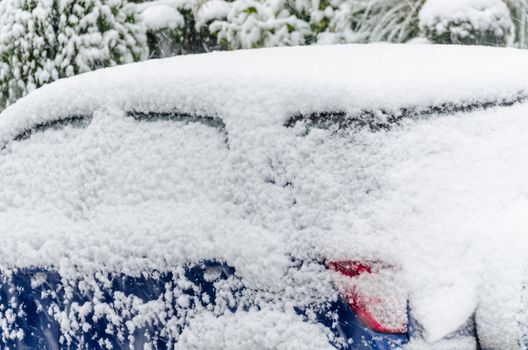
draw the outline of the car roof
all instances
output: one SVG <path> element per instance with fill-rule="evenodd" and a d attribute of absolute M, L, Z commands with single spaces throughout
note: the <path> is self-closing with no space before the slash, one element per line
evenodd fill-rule
<path fill-rule="evenodd" d="M 271 123 L 285 122 L 292 115 L 325 111 L 390 110 L 413 107 L 426 107 L 449 104 L 470 104 L 485 101 L 515 100 L 528 90 L 528 52 L 515 49 L 457 46 L 375 44 L 296 47 L 219 52 L 154 60 L 100 70 L 61 80 L 38 89 L 9 107 L 0 114 L 0 142 L 6 142 L 21 132 L 39 124 L 74 115 L 86 115 L 101 107 L 114 107 L 137 111 L 175 111 L 183 113 L 219 116 L 226 122 L 228 129 L 242 125 L 254 127 Z"/>

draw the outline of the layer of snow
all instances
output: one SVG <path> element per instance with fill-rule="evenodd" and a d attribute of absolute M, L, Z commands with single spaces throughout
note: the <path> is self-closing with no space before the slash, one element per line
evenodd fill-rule
<path fill-rule="evenodd" d="M 184 19 L 177 9 L 168 5 L 164 4 L 156 4 L 158 5 L 146 7 L 141 13 L 141 16 L 147 28 L 153 30 L 157 30 L 166 28 L 173 29 L 183 27 L 184 23 Z"/>
<path fill-rule="evenodd" d="M 200 6 L 196 15 L 196 27 L 199 28 L 205 25 L 209 22 L 213 20 L 218 20 L 226 18 L 231 8 L 231 4 L 223 0 L 209 0 Z"/>
<path fill-rule="evenodd" d="M 404 350 L 473 350 L 477 349 L 477 345 L 475 339 L 472 337 L 463 337 L 459 339 L 444 340 L 437 342 L 433 343 L 429 343 L 422 340 L 411 340 L 411 342 L 404 347 Z"/>
<path fill-rule="evenodd" d="M 185 350 L 200 350 L 204 349 L 215 350 L 244 350 L 248 349 L 261 350 L 276 350 L 335 349 L 329 343 L 323 330 L 314 325 L 307 324 L 292 310 L 286 313 L 270 310 L 252 311 L 246 312 L 240 312 L 236 314 L 228 314 L 218 318 L 214 315 L 206 313 L 202 316 L 193 320 L 188 328 L 182 334 L 178 347 Z"/>
<path fill-rule="evenodd" d="M 409 120 L 389 131 L 351 130 L 337 133 L 327 130 L 283 127 L 283 123 L 294 114 L 327 111 L 389 110 L 405 107 L 513 99 L 528 90 L 528 52 L 506 49 L 461 47 L 370 45 L 259 50 L 189 56 L 148 62 L 104 70 L 53 83 L 27 96 L 0 114 L 0 223 L 0 265 L 5 269 L 38 265 L 56 267 L 66 279 L 102 270 L 137 275 L 146 270 L 170 271 L 188 261 L 219 257 L 235 267 L 246 286 L 259 288 L 259 300 L 268 300 L 280 310 L 335 296 L 326 271 L 311 259 L 377 259 L 402 268 L 397 274 L 408 292 L 411 305 L 428 341 L 439 339 L 459 327 L 476 308 L 484 346 L 514 349 L 520 338 L 523 310 L 522 284 L 526 281 L 528 186 L 528 104 Z M 168 111 L 220 117 L 225 124 L 225 132 L 203 124 L 171 121 L 137 121 L 124 115 L 131 110 Z M 12 141 L 14 136 L 34 125 L 74 115 L 92 115 L 89 125 L 38 132 L 23 141 Z M 186 336 L 190 347 L 203 326 L 199 318 Z M 307 261 L 300 269 L 292 268 L 292 256 Z M 242 334 L 254 325 L 252 320 L 245 328 L 227 330 L 229 334 Z M 213 327 L 218 331 L 233 322 L 221 319 Z M 236 323 L 259 317 L 242 313 Z"/>
<path fill-rule="evenodd" d="M 106 105 L 129 109 L 161 110 L 172 109 L 184 112 L 220 115 L 232 127 L 280 123 L 295 113 L 319 111 L 328 109 L 350 111 L 378 108 L 392 109 L 411 106 L 430 106 L 448 102 L 469 103 L 479 100 L 493 100 L 512 97 L 527 89 L 528 67 L 525 63 L 528 53 L 512 49 L 505 50 L 478 47 L 418 46 L 376 44 L 266 49 L 184 56 L 127 65 L 78 76 L 46 86 L 5 111 L 0 119 L 0 142 L 5 142 L 21 131 L 36 123 L 78 113 L 90 114 L 96 109 Z M 265 116 L 247 113 L 237 116 L 235 112 L 248 109 L 267 112 Z"/>
<path fill-rule="evenodd" d="M 406 44 L 417 45 L 421 45 L 432 44 L 430 40 L 424 37 L 416 37 L 406 42 Z"/>

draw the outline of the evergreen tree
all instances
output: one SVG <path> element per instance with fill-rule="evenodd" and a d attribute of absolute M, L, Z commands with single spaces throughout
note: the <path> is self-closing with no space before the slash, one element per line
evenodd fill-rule
<path fill-rule="evenodd" d="M 0 88 L 2 92 L 1 109 L 38 87 L 57 79 L 100 68 L 145 59 L 148 55 L 144 25 L 137 21 L 136 10 L 123 0 L 5 0 L 0 3 Z"/>
<path fill-rule="evenodd" d="M 113 66 L 145 59 L 148 55 L 148 50 L 145 44 L 146 38 L 143 26 L 137 24 L 135 8 L 123 0 L 61 0 L 57 2 L 60 15 L 58 22 L 57 39 L 57 53 L 55 61 L 60 77 L 67 77 L 99 68 Z"/>
<path fill-rule="evenodd" d="M 4 0 L 0 4 L 0 87 L 2 95 L 0 101 L 0 108 L 5 106 L 38 87 L 53 80 L 58 79 L 59 76 L 54 64 L 55 49 L 57 45 L 53 19 L 56 15 L 54 4 L 54 0 L 45 0 L 41 1 L 31 0 Z"/>

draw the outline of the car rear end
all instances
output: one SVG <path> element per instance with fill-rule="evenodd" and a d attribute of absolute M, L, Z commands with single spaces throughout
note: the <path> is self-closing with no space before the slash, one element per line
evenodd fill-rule
<path fill-rule="evenodd" d="M 526 245 L 522 230 L 511 223 L 522 223 L 523 196 L 516 196 L 524 187 L 522 153 L 525 109 L 526 56 L 516 51 L 463 47 L 354 46 L 280 49 L 191 56 L 115 68 L 60 81 L 40 89 L 3 112 L 0 118 L 0 207 L 1 233 L 0 260 L 3 282 L 0 289 L 2 344 L 10 348 L 58 348 L 315 349 L 475 348 L 477 331 L 483 348 L 498 349 L 505 343 L 522 349 L 521 296 L 523 264 L 513 242 L 522 250 Z M 484 70 L 489 65 L 508 62 L 502 75 Z M 513 240 L 504 245 L 494 232 L 500 232 Z M 514 174 L 503 188 L 496 180 Z"/>

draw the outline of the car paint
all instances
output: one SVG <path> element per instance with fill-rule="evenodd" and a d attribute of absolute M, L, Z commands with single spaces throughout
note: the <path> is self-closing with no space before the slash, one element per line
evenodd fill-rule
<path fill-rule="evenodd" d="M 64 286 L 59 272 L 42 267 L 15 270 L 11 276 L 2 276 L 0 287 L 0 320 L 4 321 L 4 335 L 0 340 L 1 348 L 50 350 L 55 349 L 101 349 L 102 339 L 114 349 L 142 348 L 147 338 L 155 349 L 168 349 L 171 345 L 163 335 L 161 326 L 152 325 L 134 330 L 125 334 L 110 334 L 106 331 L 110 321 L 103 317 L 94 317 L 93 307 L 85 318 L 89 325 L 88 329 L 85 325 L 73 331 L 64 332 L 61 328 L 59 313 L 71 311 L 72 304 L 92 303 L 95 296 L 91 293 L 83 292 L 81 286 Z M 408 341 L 412 334 L 379 334 L 365 327 L 351 310 L 343 299 L 339 298 L 323 309 L 317 312 L 316 321 L 329 328 L 334 334 L 334 339 L 345 339 L 340 348 L 348 350 L 389 350 L 399 347 Z M 170 271 L 156 277 L 150 276 L 129 277 L 121 274 L 107 277 L 111 284 L 98 286 L 101 292 L 96 298 L 102 303 L 112 303 L 115 292 L 121 292 L 126 296 L 133 295 L 145 302 L 155 300 L 170 287 L 173 275 Z M 185 269 L 185 277 L 210 296 L 210 302 L 214 305 L 216 297 L 214 284 L 203 277 L 207 268 L 220 268 L 223 279 L 235 275 L 235 269 L 223 262 L 206 261 Z M 12 331 L 5 337 L 6 328 Z M 232 306 L 230 311 L 235 311 L 236 306 Z M 304 310 L 297 310 L 301 316 Z M 194 293 L 187 289 L 184 293 Z M 337 320 L 331 315 L 338 315 Z"/>

